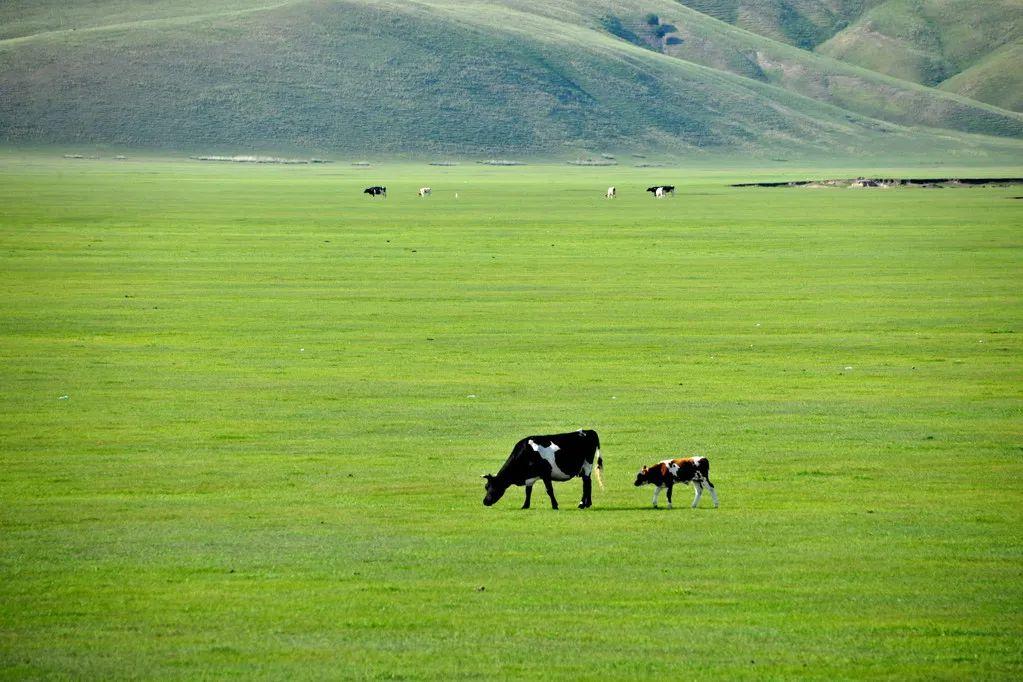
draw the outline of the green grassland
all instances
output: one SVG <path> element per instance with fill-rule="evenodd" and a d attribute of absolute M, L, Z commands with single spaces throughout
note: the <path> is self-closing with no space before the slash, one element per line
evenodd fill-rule
<path fill-rule="evenodd" d="M 544 679 L 1018 679 L 1023 672 L 1023 442 L 1021 438 L 1023 207 L 1021 187 L 942 189 L 733 189 L 730 181 L 860 175 L 1020 175 L 1020 168 L 706 168 L 436 167 L 419 164 L 280 166 L 214 165 L 182 160 L 68 160 L 5 151 L 0 168 L 0 678 Z M 524 512 L 519 488 L 487 510 L 479 474 L 496 471 L 518 437 L 581 427 L 600 431 L 607 484 L 590 511 L 577 511 L 578 481 L 555 486 L 563 509 L 554 513 L 541 493 Z M 693 452 L 709 456 L 722 507 L 688 509 L 689 489 L 678 490 L 674 511 L 649 509 L 651 489 L 631 486 L 639 465 Z M 679 185 L 678 197 L 656 201 L 642 190 L 660 181 Z M 378 182 L 389 186 L 389 199 L 371 200 L 359 191 Z M 621 198 L 601 198 L 613 183 Z"/>

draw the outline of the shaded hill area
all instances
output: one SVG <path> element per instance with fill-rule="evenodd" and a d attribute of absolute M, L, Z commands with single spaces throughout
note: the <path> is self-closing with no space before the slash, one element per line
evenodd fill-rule
<path fill-rule="evenodd" d="M 681 4 L 747 31 L 883 74 L 963 95 L 1003 108 L 1020 111 L 1023 104 L 1023 4 L 1015 0 L 680 0 Z"/>
<path fill-rule="evenodd" d="M 938 154 L 970 155 L 1003 154 L 1023 150 L 1023 115 L 861 68 L 735 27 L 673 1 L 593 3 L 576 0 L 511 0 L 482 4 L 447 1 L 302 0 L 264 4 L 231 0 L 150 5 L 124 0 L 104 0 L 69 9 L 56 2 L 13 0 L 0 9 L 0 141 L 19 144 L 92 143 L 188 150 L 247 149 L 341 150 L 354 153 L 459 155 L 502 154 L 567 157 L 595 150 L 803 155 Z"/>
<path fill-rule="evenodd" d="M 1020 110 L 1023 87 L 1023 4 L 1015 0 L 981 0 L 974 2 L 951 2 L 947 0 L 888 0 L 867 12 L 857 21 L 818 47 L 818 52 L 883 73 L 964 95 L 1006 108 Z"/>

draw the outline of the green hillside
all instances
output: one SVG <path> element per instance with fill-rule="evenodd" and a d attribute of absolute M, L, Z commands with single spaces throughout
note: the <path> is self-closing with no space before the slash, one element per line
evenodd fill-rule
<path fill-rule="evenodd" d="M 630 0 L 598 5 L 580 0 L 507 0 L 491 3 L 367 0 L 248 3 L 231 0 L 164 5 L 112 0 L 68 8 L 55 1 L 15 1 L 0 10 L 0 141 L 19 144 L 104 144 L 189 150 L 258 149 L 342 150 L 362 154 L 517 154 L 567 158 L 599 151 L 631 151 L 862 156 L 882 149 L 887 153 L 979 154 L 1017 152 L 1023 134 L 1023 116 L 955 95 L 884 76 L 745 31 L 667 0 Z"/>
<path fill-rule="evenodd" d="M 683 60 L 770 83 L 789 91 L 869 117 L 902 124 L 954 129 L 990 134 L 1014 135 L 1016 117 L 1003 110 L 980 106 L 975 100 L 942 97 L 934 90 L 809 52 L 723 23 L 679 5 L 668 5 L 658 17 L 659 22 L 674 29 L 661 48 L 664 53 Z"/>
<path fill-rule="evenodd" d="M 678 0 L 683 4 L 697 11 L 752 32 L 805 49 L 810 49 L 823 42 L 858 18 L 867 9 L 877 4 L 883 0 Z"/>
<path fill-rule="evenodd" d="M 936 86 L 1000 106 L 1018 109 L 1020 74 L 1023 70 L 1023 4 L 1015 0 L 984 0 L 980 2 L 953 2 L 949 0 L 889 0 L 867 12 L 854 23 L 818 47 L 817 52 L 883 73 L 927 85 Z"/>
<path fill-rule="evenodd" d="M 1023 112 L 1023 43 L 1017 42 L 994 52 L 983 60 L 940 84 L 940 89 L 950 91 L 1014 111 Z"/>

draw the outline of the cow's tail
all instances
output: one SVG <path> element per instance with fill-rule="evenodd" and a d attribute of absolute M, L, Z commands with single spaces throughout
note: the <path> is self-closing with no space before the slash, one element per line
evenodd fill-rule
<path fill-rule="evenodd" d="M 605 489 L 602 473 L 603 471 L 603 461 L 600 452 L 600 445 L 599 436 L 596 431 L 591 430 L 587 432 L 581 428 L 579 432 L 585 438 L 587 433 L 592 434 L 592 438 L 594 442 L 595 471 L 598 484 L 601 490 Z"/>

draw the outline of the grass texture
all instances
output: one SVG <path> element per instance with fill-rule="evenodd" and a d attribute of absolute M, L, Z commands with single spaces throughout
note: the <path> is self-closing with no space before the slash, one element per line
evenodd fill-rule
<path fill-rule="evenodd" d="M 144 160 L 61 160 L 4 153 L 0 165 L 0 678 L 344 679 L 1016 679 L 1023 671 L 1021 393 L 1021 188 L 944 189 L 731 189 L 727 182 L 779 176 L 770 169 L 371 166 L 264 167 Z M 520 436 L 591 427 L 601 434 L 607 486 L 589 511 L 577 511 L 578 481 L 555 486 L 563 508 L 552 512 L 542 492 L 524 512 L 519 489 L 485 510 L 480 474 L 496 470 Z M 631 486 L 639 465 L 682 453 L 709 456 L 722 507 L 689 510 L 689 489 L 678 489 L 674 511 L 649 509 L 651 490 Z M 878 168 L 785 171 L 794 178 L 878 172 Z M 678 197 L 656 201 L 642 189 L 660 181 L 678 185 Z M 370 200 L 361 187 L 387 184 L 389 199 Z M 887 169 L 889 174 L 933 174 L 934 169 Z"/>

